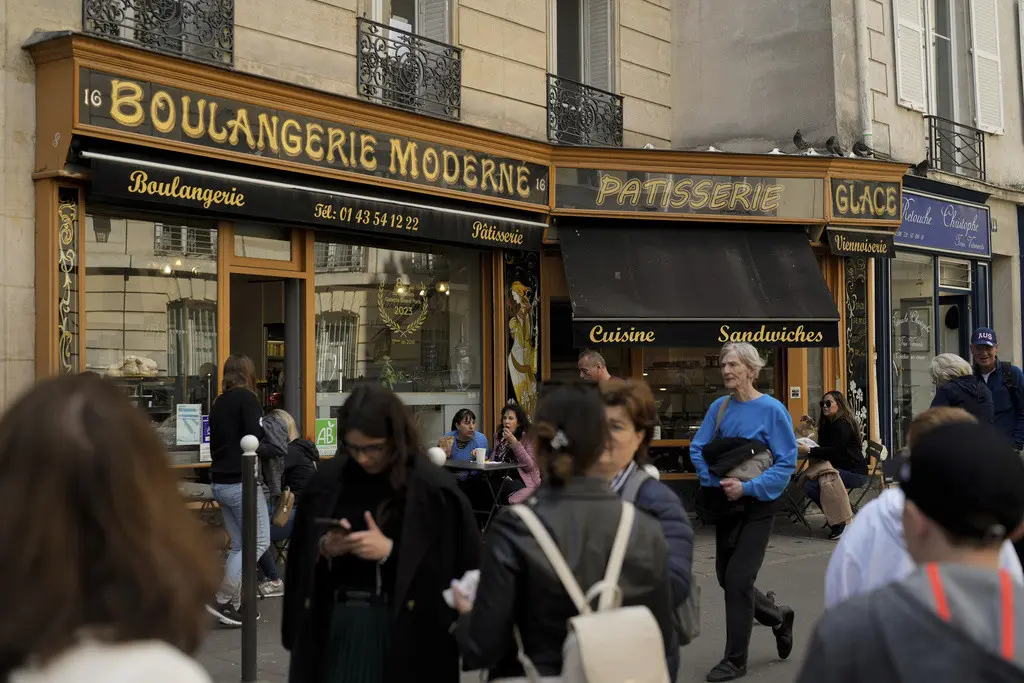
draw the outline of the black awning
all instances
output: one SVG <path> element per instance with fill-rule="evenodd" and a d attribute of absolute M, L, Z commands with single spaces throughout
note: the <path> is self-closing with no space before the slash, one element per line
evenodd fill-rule
<path fill-rule="evenodd" d="M 809 347 L 838 346 L 839 315 L 803 229 L 760 226 L 752 230 L 729 227 L 639 227 L 634 223 L 617 227 L 562 227 L 559 232 L 566 275 L 573 306 L 573 322 L 576 345 L 582 348 L 616 344 L 631 346 L 716 346 L 728 341 L 745 341 L 762 346 Z"/>

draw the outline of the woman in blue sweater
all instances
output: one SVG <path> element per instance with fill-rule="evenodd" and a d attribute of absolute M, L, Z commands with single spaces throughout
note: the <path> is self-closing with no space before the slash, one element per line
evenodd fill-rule
<path fill-rule="evenodd" d="M 468 461 L 473 459 L 473 451 L 478 448 L 488 449 L 488 442 L 486 436 L 476 430 L 476 416 L 472 410 L 466 408 L 458 410 L 452 420 L 451 430 L 440 439 L 439 445 L 450 459 Z"/>
<path fill-rule="evenodd" d="M 690 446 L 690 457 L 696 469 L 701 488 L 699 492 L 703 507 L 716 510 L 716 575 L 725 594 L 727 638 L 724 658 L 707 675 L 707 681 L 728 681 L 745 676 L 749 644 L 754 620 L 773 628 L 779 657 L 786 660 L 792 650 L 794 613 L 790 608 L 777 606 L 754 587 L 771 534 L 776 501 L 786 489 L 795 470 L 797 447 L 791 418 L 786 408 L 776 399 L 758 392 L 754 384 L 764 364 L 757 350 L 749 343 L 729 343 L 722 347 L 720 358 L 724 383 L 731 394 L 712 403 Z M 712 472 L 704 453 L 736 446 L 744 441 L 757 443 L 760 450 L 767 446 L 772 455 L 772 464 L 759 475 L 747 481 L 727 477 L 721 479 Z M 724 400 L 728 402 L 723 413 L 719 416 Z"/>

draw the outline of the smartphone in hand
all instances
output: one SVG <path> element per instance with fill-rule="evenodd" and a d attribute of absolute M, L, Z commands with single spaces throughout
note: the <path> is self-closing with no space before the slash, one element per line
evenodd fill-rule
<path fill-rule="evenodd" d="M 314 518 L 314 524 L 319 527 L 325 527 L 329 531 L 335 531 L 347 534 L 351 532 L 351 529 L 343 525 L 341 520 L 330 518 Z"/>

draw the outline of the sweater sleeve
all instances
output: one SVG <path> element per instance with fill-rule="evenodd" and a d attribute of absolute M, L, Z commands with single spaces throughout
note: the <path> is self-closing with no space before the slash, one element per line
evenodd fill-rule
<path fill-rule="evenodd" d="M 258 397 L 253 392 L 244 391 L 241 409 L 243 426 L 245 435 L 254 435 L 262 442 L 265 436 L 262 424 L 262 409 Z"/>
<path fill-rule="evenodd" d="M 528 441 L 521 440 L 511 445 L 511 449 L 521 467 L 527 472 L 531 472 L 537 469 L 530 445 Z"/>
<path fill-rule="evenodd" d="M 660 525 L 668 546 L 668 565 L 672 588 L 673 606 L 678 606 L 690 595 L 692 582 L 693 540 L 693 530 L 691 522 L 677 494 L 659 481 L 649 480 L 642 485 L 637 496 L 637 505 L 657 519 Z"/>
<path fill-rule="evenodd" d="M 708 487 L 719 487 L 720 479 L 709 471 L 709 467 L 703 457 L 702 452 L 703 448 L 715 438 L 715 424 L 721 401 L 725 400 L 724 396 L 718 399 L 711 404 L 700 427 L 691 441 L 689 449 L 690 459 L 694 466 L 701 486 Z"/>
<path fill-rule="evenodd" d="M 742 484 L 743 494 L 765 502 L 776 500 L 781 495 L 788 485 L 795 469 L 797 457 L 797 444 L 790 415 L 781 404 L 776 404 L 773 409 L 767 429 L 767 442 L 774 459 L 773 464 L 759 476 Z"/>
<path fill-rule="evenodd" d="M 485 435 L 479 432 L 475 432 L 472 441 L 472 447 L 474 450 L 478 448 L 482 448 L 489 451 L 489 446 L 487 438 Z"/>

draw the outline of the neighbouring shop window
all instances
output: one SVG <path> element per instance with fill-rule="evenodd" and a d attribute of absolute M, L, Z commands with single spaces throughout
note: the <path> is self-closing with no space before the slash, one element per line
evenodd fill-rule
<path fill-rule="evenodd" d="M 934 258 L 928 255 L 900 252 L 891 263 L 891 288 L 893 368 L 893 411 L 894 447 L 898 452 L 906 443 L 906 433 L 913 416 L 928 409 L 934 393 L 930 372 L 930 363 L 935 354 L 934 344 L 935 336 L 935 295 Z"/>
<path fill-rule="evenodd" d="M 713 400 L 728 393 L 723 381 L 719 359 L 720 347 L 708 348 L 665 349 L 650 349 L 644 351 L 644 378 L 651 387 L 658 405 L 662 439 L 689 439 L 698 430 Z M 756 386 L 759 391 L 781 399 L 776 393 L 775 376 L 777 352 L 773 349 L 762 349 L 760 353 L 767 358 L 767 362 L 758 379 Z"/>
<path fill-rule="evenodd" d="M 234 254 L 239 257 L 280 261 L 290 261 L 292 256 L 291 233 L 290 228 L 246 223 L 236 223 L 234 227 Z"/>
<path fill-rule="evenodd" d="M 170 450 L 197 454 L 201 439 L 201 415 L 208 414 L 210 404 L 217 392 L 217 229 L 201 224 L 184 225 L 107 215 L 86 215 L 85 238 L 86 369 L 114 378 L 151 418 Z"/>
<path fill-rule="evenodd" d="M 578 348 L 574 343 L 572 321 L 572 306 L 569 301 L 552 299 L 550 303 L 550 381 L 567 382 L 580 379 L 578 364 L 579 356 L 586 350 L 596 350 L 604 357 L 608 371 L 614 377 L 625 378 L 629 376 L 628 348 L 620 347 L 598 347 L 591 349 Z"/>
<path fill-rule="evenodd" d="M 363 382 L 376 382 L 392 388 L 415 414 L 425 445 L 434 445 L 449 429 L 456 411 L 467 407 L 475 412 L 479 426 L 483 423 L 482 377 L 485 367 L 482 349 L 483 315 L 481 254 L 477 251 L 428 245 L 404 248 L 344 245 L 341 237 L 320 233 L 316 237 L 315 254 L 358 254 L 363 268 L 346 270 L 332 267 L 327 257 L 316 260 L 315 281 L 317 420 L 333 418 L 353 387 Z"/>
<path fill-rule="evenodd" d="M 820 404 L 825 394 L 824 359 L 824 348 L 807 348 L 807 391 L 808 413 L 816 422 L 820 415 Z"/>

